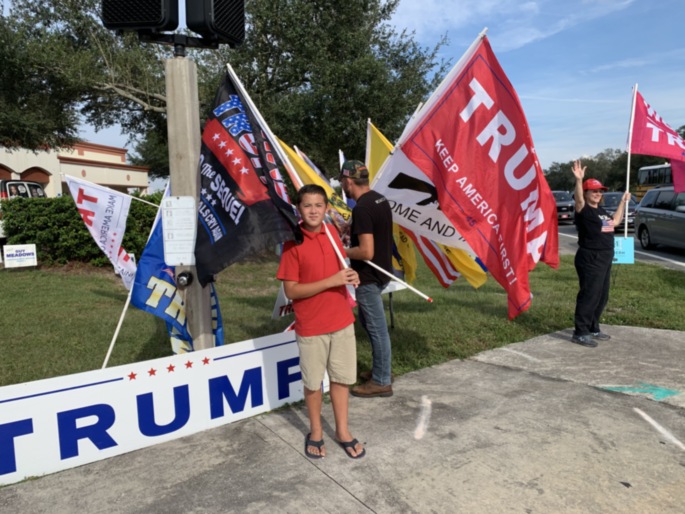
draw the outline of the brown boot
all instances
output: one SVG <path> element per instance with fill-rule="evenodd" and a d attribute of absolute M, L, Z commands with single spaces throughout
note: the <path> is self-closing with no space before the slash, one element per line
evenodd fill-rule
<path fill-rule="evenodd" d="M 372 378 L 372 372 L 370 371 L 363 371 L 359 373 L 359 379 L 363 381 L 370 381 Z M 391 373 L 391 383 L 394 383 L 394 379 L 395 379 L 394 373 Z"/>
<path fill-rule="evenodd" d="M 392 385 L 381 385 L 372 380 L 370 380 L 362 385 L 358 385 L 351 388 L 350 392 L 353 396 L 366 398 L 375 397 L 391 397 L 393 394 Z"/>

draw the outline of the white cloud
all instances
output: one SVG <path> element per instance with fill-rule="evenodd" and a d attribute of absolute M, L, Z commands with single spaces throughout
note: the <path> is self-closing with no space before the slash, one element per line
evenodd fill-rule
<path fill-rule="evenodd" d="M 483 27 L 488 27 L 490 39 L 497 42 L 498 48 L 502 51 L 517 49 L 533 42 L 542 40 L 583 23 L 596 19 L 627 8 L 637 0 L 539 0 L 519 3 L 515 0 L 402 0 L 392 21 L 399 30 L 406 28 L 415 32 L 418 39 L 424 41 L 436 41 L 439 36 L 446 33 L 451 40 L 460 42 L 473 40 Z M 471 30 L 470 34 L 465 34 L 465 29 Z"/>

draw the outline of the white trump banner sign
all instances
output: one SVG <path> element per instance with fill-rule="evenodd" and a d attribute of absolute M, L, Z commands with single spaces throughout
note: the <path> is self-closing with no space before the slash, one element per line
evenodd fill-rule
<path fill-rule="evenodd" d="M 201 351 L 43 380 L 0 387 L 0 485 L 10 484 L 30 477 L 43 475 L 97 461 L 244 419 L 303 399 L 303 388 L 294 331 L 278 334 Z"/>

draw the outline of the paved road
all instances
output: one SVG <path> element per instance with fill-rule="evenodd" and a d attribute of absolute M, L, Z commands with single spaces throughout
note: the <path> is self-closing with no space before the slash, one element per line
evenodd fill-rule
<path fill-rule="evenodd" d="M 646 263 L 657 264 L 670 269 L 685 271 L 685 250 L 678 249 L 660 246 L 655 250 L 643 250 L 636 238 L 635 241 L 635 257 L 636 261 Z M 577 247 L 577 233 L 574 225 L 570 224 L 559 225 L 559 246 L 560 254 L 575 254 Z M 624 231 L 616 232 L 616 237 L 624 237 Z M 629 230 L 628 237 L 635 237 L 635 233 Z"/>
<path fill-rule="evenodd" d="M 330 404 L 324 405 L 324 430 L 328 455 L 324 460 L 310 461 L 302 453 L 307 428 L 306 411 L 299 405 L 56 474 L 0 488 L 0 512 L 11 514 L 111 513 L 150 514 L 202 513 L 503 513 L 682 513 L 685 509 L 685 333 L 618 326 L 602 326 L 613 337 L 592 350 L 570 343 L 570 329 L 482 353 L 465 361 L 457 360 L 397 377 L 393 398 L 365 399 L 351 398 L 350 417 L 352 433 L 367 446 L 366 458 L 351 460 L 334 443 Z"/>

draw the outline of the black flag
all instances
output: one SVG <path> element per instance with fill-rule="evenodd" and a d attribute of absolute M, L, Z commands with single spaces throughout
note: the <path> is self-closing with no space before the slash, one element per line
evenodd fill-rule
<path fill-rule="evenodd" d="M 227 74 L 215 98 L 213 110 L 203 130 L 199 165 L 200 189 L 198 204 L 198 227 L 195 251 L 198 279 L 203 286 L 212 281 L 214 275 L 230 265 L 285 241 L 301 238 L 297 217 L 287 198 L 279 169 L 284 166 L 274 149 L 274 145 L 265 135 L 250 105 Z"/>

